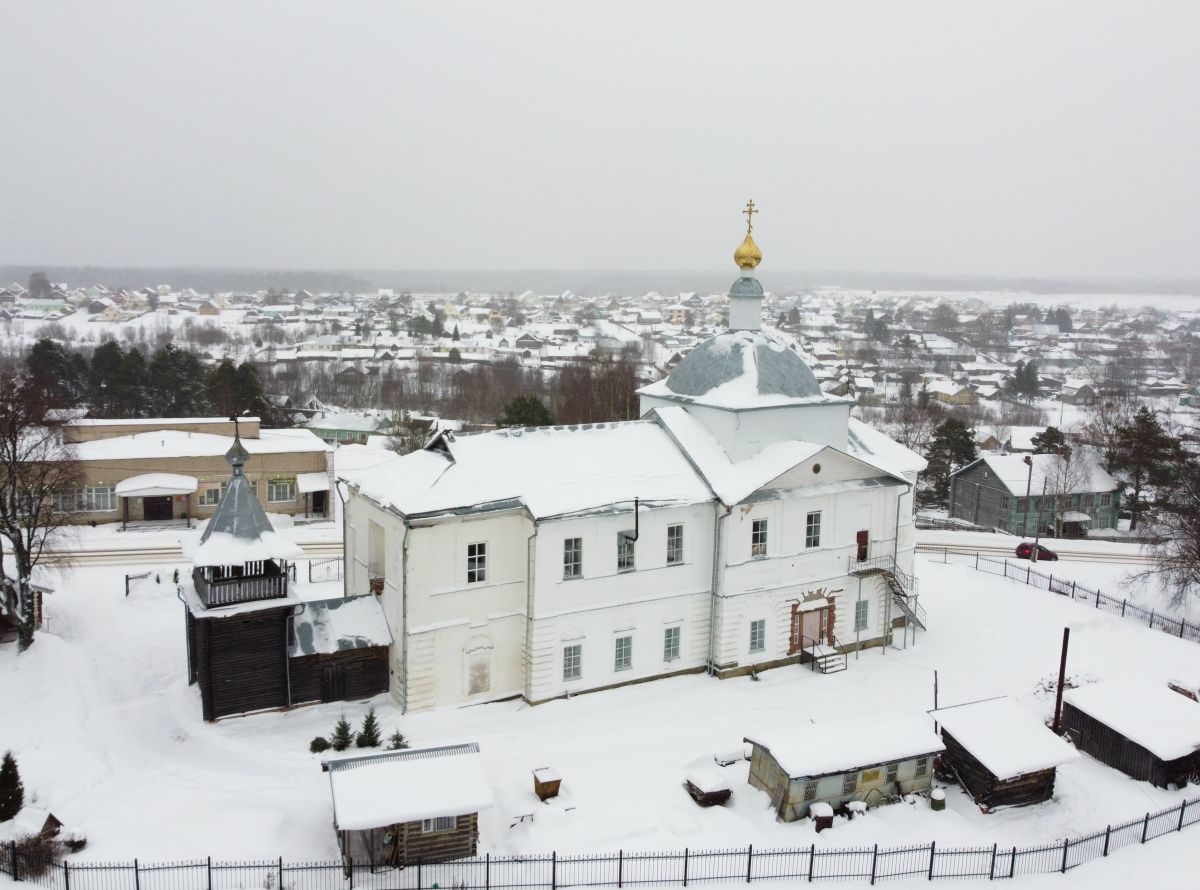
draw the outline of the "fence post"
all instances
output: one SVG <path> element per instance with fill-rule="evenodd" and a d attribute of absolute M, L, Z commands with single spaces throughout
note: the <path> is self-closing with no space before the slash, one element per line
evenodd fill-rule
<path fill-rule="evenodd" d="M 748 848 L 747 871 L 746 882 L 750 884 L 752 877 L 752 866 L 753 846 L 751 843 Z M 1181 821 L 1182 823 L 1182 816 Z"/>
<path fill-rule="evenodd" d="M 1124 618 L 1125 616 L 1127 601 L 1126 599 L 1122 599 L 1121 617 Z"/>
<path fill-rule="evenodd" d="M 1143 829 L 1142 833 L 1141 842 L 1143 844 L 1147 841 L 1148 826 L 1148 822 L 1150 815 L 1149 813 L 1146 813 L 1143 824 Z"/>
<path fill-rule="evenodd" d="M 1027 568 L 1027 576 L 1025 582 L 1028 586 L 1030 583 L 1031 575 L 1032 571 L 1031 564 Z"/>
<path fill-rule="evenodd" d="M 1153 628 L 1154 619 L 1155 615 L 1155 611 L 1151 609 L 1151 613 L 1148 627 Z"/>
<path fill-rule="evenodd" d="M 1184 824 L 1184 818 L 1188 801 L 1183 801 L 1180 806 L 1180 814 L 1179 821 L 1177 827 L 1177 831 L 1181 831 Z"/>
<path fill-rule="evenodd" d="M 1061 870 L 1064 875 L 1067 869 L 1067 864 L 1069 848 L 1069 839 L 1065 839 L 1064 842 L 1062 863 Z"/>
<path fill-rule="evenodd" d="M 873 850 L 872 866 L 870 882 L 873 886 L 876 879 L 878 848 L 878 844 L 876 843 Z"/>
<path fill-rule="evenodd" d="M 618 851 L 618 879 L 617 884 L 619 888 L 623 887 L 623 849 Z"/>
<path fill-rule="evenodd" d="M 11 874 L 14 881 L 20 881 L 18 862 L 16 841 L 14 840 L 10 842 L 11 868 Z"/>
<path fill-rule="evenodd" d="M 133 865 L 135 881 L 135 890 L 140 890 L 140 872 L 137 857 L 133 861 Z"/>
<path fill-rule="evenodd" d="M 1179 637 L 1182 639 L 1184 636 L 1184 630 L 1186 622 L 1182 619 L 1180 619 L 1180 630 Z"/>
<path fill-rule="evenodd" d="M 556 851 L 552 851 L 551 867 L 551 890 L 556 890 Z"/>
<path fill-rule="evenodd" d="M 1107 825 L 1106 829 L 1102 856 L 1107 857 L 1109 850 L 1111 831 L 1111 825 Z"/>
<path fill-rule="evenodd" d="M 1010 865 L 1010 871 L 1009 878 L 1012 879 L 1015 875 L 1015 868 L 1017 851 L 1017 847 L 1014 845 L 1011 856 Z"/>
<path fill-rule="evenodd" d="M 69 878 L 69 862 L 65 860 L 63 862 L 64 890 L 69 890 L 70 883 Z"/>
<path fill-rule="evenodd" d="M 207 890 L 212 890 L 212 861 L 210 855 L 207 859 Z"/>
<path fill-rule="evenodd" d="M 812 883 L 813 877 L 815 854 L 815 842 L 810 847 L 807 880 Z"/>
<path fill-rule="evenodd" d="M 994 842 L 989 873 L 989 880 L 994 880 L 995 876 L 995 868 L 998 848 L 998 844 Z"/>
<path fill-rule="evenodd" d="M 421 877 L 422 867 L 422 862 L 420 856 L 417 861 L 417 890 L 421 890 L 423 886 Z"/>
<path fill-rule="evenodd" d="M 688 850 L 685 846 L 683 860 L 683 880 L 682 884 L 685 888 L 687 886 L 688 870 Z"/>
<path fill-rule="evenodd" d="M 928 880 L 932 880 L 933 878 L 934 865 L 936 852 L 936 842 L 931 842 L 930 849 L 930 856 L 928 872 Z"/>
<path fill-rule="evenodd" d="M 283 890 L 284 885 L 283 882 L 283 862 L 282 857 L 279 857 L 278 864 L 278 885 L 279 890 Z M 293 566 L 294 569 L 294 563 Z"/>

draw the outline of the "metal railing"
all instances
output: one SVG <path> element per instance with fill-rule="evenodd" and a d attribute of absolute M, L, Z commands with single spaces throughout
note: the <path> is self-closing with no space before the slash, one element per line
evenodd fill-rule
<path fill-rule="evenodd" d="M 1031 562 L 996 558 L 966 549 L 941 548 L 922 552 L 925 557 L 948 564 L 964 565 L 987 573 L 1001 575 L 1009 579 L 1071 599 L 1112 615 L 1141 623 L 1150 628 L 1196 643 L 1200 643 L 1200 625 L 1190 623 L 1184 619 L 1175 619 L 1153 609 L 1147 609 L 1123 599 L 1114 597 L 1068 579 L 1034 569 Z"/>
<path fill-rule="evenodd" d="M 496 888 L 623 887 L 627 885 L 686 886 L 690 883 L 780 881 L 795 883 L 827 879 L 870 883 L 902 877 L 1008 879 L 1023 875 L 1065 872 L 1127 846 L 1144 843 L 1200 822 L 1200 798 L 1077 837 L 1031 846 L 939 846 L 936 842 L 895 847 L 766 847 L 573 854 L 548 853 L 475 856 L 446 862 L 389 867 L 367 862 L 285 862 L 282 858 L 250 861 L 215 861 L 209 858 L 178 862 L 79 862 L 29 850 L 11 842 L 0 847 L 0 873 L 53 890 L 212 890 L 223 887 L 268 888 L 275 890 L 426 890 L 439 886 L 484 890 Z"/>
<path fill-rule="evenodd" d="M 327 559 L 308 560 L 308 582 L 313 583 L 339 581 L 344 579 L 344 560 L 341 556 Z"/>
<path fill-rule="evenodd" d="M 246 576 L 208 581 L 204 576 L 202 569 L 196 567 L 193 571 L 193 580 L 196 591 L 203 603 L 208 607 L 216 607 L 287 596 L 287 573 Z"/>
<path fill-rule="evenodd" d="M 913 575 L 902 570 L 891 555 L 878 556 L 864 560 L 859 560 L 852 554 L 848 559 L 848 566 L 847 573 L 852 575 L 857 574 L 888 573 L 894 575 L 904 590 L 907 597 L 914 600 L 918 595 L 918 579 Z"/>

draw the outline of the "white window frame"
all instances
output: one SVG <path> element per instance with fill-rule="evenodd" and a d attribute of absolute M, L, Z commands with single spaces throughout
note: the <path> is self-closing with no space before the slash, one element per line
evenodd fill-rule
<path fill-rule="evenodd" d="M 487 581 L 487 542 L 474 542 L 467 545 L 467 574 L 466 579 L 468 584 L 481 583 Z"/>
<path fill-rule="evenodd" d="M 678 626 L 664 628 L 663 649 L 663 659 L 665 663 L 680 659 L 681 634 L 681 627 Z"/>
<path fill-rule="evenodd" d="M 60 513 L 94 513 L 115 512 L 118 508 L 118 499 L 115 492 L 115 485 L 102 484 L 104 485 L 89 485 L 64 490 L 54 495 L 54 510 Z"/>
<path fill-rule="evenodd" d="M 563 557 L 563 580 L 577 579 L 583 577 L 582 568 L 583 537 L 564 538 Z"/>
<path fill-rule="evenodd" d="M 666 565 L 673 565 L 682 564 L 684 560 L 683 548 L 684 544 L 684 528 L 682 523 L 667 525 L 667 546 Z"/>
<path fill-rule="evenodd" d="M 751 544 L 751 555 L 754 557 L 763 557 L 767 556 L 768 550 L 768 538 L 769 524 L 767 518 L 752 519 Z"/>
<path fill-rule="evenodd" d="M 766 648 L 766 641 L 765 637 L 766 629 L 766 619 L 755 619 L 750 622 L 750 629 L 749 652 L 753 653 L 764 652 Z"/>
<path fill-rule="evenodd" d="M 582 643 L 573 643 L 563 646 L 563 682 L 579 681 L 582 677 Z"/>
<path fill-rule="evenodd" d="M 422 820 L 422 833 L 430 833 L 450 831 L 457 829 L 457 816 L 444 816 Z"/>
<path fill-rule="evenodd" d="M 268 503 L 282 503 L 295 502 L 297 497 L 296 484 L 295 478 L 268 479 L 267 493 L 268 495 Z M 284 496 L 278 496 L 279 491 L 282 487 Z"/>
<path fill-rule="evenodd" d="M 222 492 L 222 488 L 215 486 L 201 489 L 197 496 L 196 502 L 198 506 L 206 507 L 211 506 L 215 507 L 219 504 Z"/>
<path fill-rule="evenodd" d="M 617 534 L 617 573 L 633 572 L 636 567 L 636 543 L 632 538 L 632 531 L 622 531 Z"/>
<path fill-rule="evenodd" d="M 633 636 L 629 634 L 625 634 L 614 639 L 614 671 L 620 672 L 621 671 L 632 670 Z"/>
<path fill-rule="evenodd" d="M 806 549 L 820 548 L 822 518 L 822 514 L 820 510 L 806 513 L 806 522 L 805 545 Z"/>
<path fill-rule="evenodd" d="M 867 630 L 869 626 L 869 600 L 858 600 L 855 604 L 855 623 L 854 628 L 856 632 L 859 631 Z"/>

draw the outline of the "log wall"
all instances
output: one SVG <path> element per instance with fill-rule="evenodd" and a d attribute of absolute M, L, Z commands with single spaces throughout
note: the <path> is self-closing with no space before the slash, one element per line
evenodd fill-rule
<path fill-rule="evenodd" d="M 389 685 L 388 646 L 345 650 L 326 654 L 292 657 L 289 664 L 291 699 L 293 704 L 331 700 L 322 697 L 322 673 L 327 666 L 337 666 L 344 672 L 345 684 L 345 700 L 363 699 L 388 691 Z"/>
<path fill-rule="evenodd" d="M 1200 749 L 1189 756 L 1170 761 L 1162 760 L 1142 746 L 1068 703 L 1063 704 L 1062 727 L 1069 732 L 1077 747 L 1101 762 L 1120 770 L 1132 778 L 1147 781 L 1162 788 L 1172 783 L 1181 786 L 1186 784 L 1191 776 L 1200 774 Z"/>
<path fill-rule="evenodd" d="M 990 809 L 1002 806 L 1021 806 L 1043 802 L 1050 799 L 1053 793 L 1056 772 L 1055 768 L 1036 771 L 1007 780 L 1000 780 L 951 734 L 943 728 L 940 733 L 947 750 L 941 755 L 944 766 L 952 769 L 976 803 Z"/>
<path fill-rule="evenodd" d="M 286 707 L 288 703 L 286 628 L 290 608 L 257 611 L 223 618 L 194 617 L 192 638 L 196 679 L 200 685 L 204 720 L 213 720 L 223 716 L 270 708 Z"/>

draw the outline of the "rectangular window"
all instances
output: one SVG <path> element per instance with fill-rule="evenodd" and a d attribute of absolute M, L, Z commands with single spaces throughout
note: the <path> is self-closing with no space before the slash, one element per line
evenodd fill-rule
<path fill-rule="evenodd" d="M 1084 495 L 1084 505 L 1085 509 L 1092 509 L 1095 505 L 1095 496 L 1091 494 Z"/>
<path fill-rule="evenodd" d="M 757 519 L 752 521 L 752 556 L 761 557 L 767 555 L 767 545 L 768 523 L 767 519 Z"/>
<path fill-rule="evenodd" d="M 915 776 L 922 777 L 926 775 L 928 771 L 928 757 L 921 757 L 916 762 Z"/>
<path fill-rule="evenodd" d="M 821 511 L 816 511 L 807 513 L 806 522 L 806 527 L 805 548 L 816 548 L 820 546 L 821 528 Z"/>
<path fill-rule="evenodd" d="M 804 795 L 804 800 L 808 801 L 816 799 L 819 784 L 818 780 L 809 780 L 805 782 Z"/>
<path fill-rule="evenodd" d="M 614 654 L 614 670 L 618 671 L 629 670 L 632 666 L 632 636 L 622 636 L 615 639 Z"/>
<path fill-rule="evenodd" d="M 861 780 L 864 784 L 875 782 L 879 780 L 881 771 L 878 767 L 874 769 L 862 771 Z"/>
<path fill-rule="evenodd" d="M 59 512 L 111 512 L 117 510 L 117 499 L 114 485 L 94 485 L 73 489 L 69 489 L 56 493 L 54 497 L 55 510 Z"/>
<path fill-rule="evenodd" d="M 202 489 L 197 496 L 197 504 L 200 506 L 216 506 L 219 502 L 221 494 L 221 489 L 217 487 Z"/>
<path fill-rule="evenodd" d="M 467 545 L 467 583 L 479 583 L 486 581 L 486 543 L 473 543 Z"/>
<path fill-rule="evenodd" d="M 886 772 L 886 777 L 889 782 L 897 781 L 899 764 L 897 763 L 891 763 L 887 765 Z"/>
<path fill-rule="evenodd" d="M 762 652 L 765 648 L 765 619 L 759 619 L 751 622 L 750 627 L 750 652 Z"/>
<path fill-rule="evenodd" d="M 679 564 L 683 562 L 683 524 L 674 524 L 667 527 L 667 565 Z"/>
<path fill-rule="evenodd" d="M 635 569 L 635 543 L 632 538 L 632 532 L 619 532 L 617 538 L 617 572 L 629 572 Z"/>
<path fill-rule="evenodd" d="M 852 793 L 856 790 L 858 783 L 858 775 L 856 771 L 855 773 L 849 773 L 844 775 L 843 780 L 843 785 L 842 794 L 848 794 Z"/>
<path fill-rule="evenodd" d="M 439 817 L 432 819 L 424 819 L 422 822 L 422 832 L 426 833 L 448 831 L 456 829 L 456 816 L 450 816 L 448 817 Z"/>
<path fill-rule="evenodd" d="M 1107 507 L 1111 505 L 1111 494 L 1108 493 L 1100 495 L 1100 506 Z"/>
<path fill-rule="evenodd" d="M 564 539 L 564 564 L 563 575 L 564 579 L 582 578 L 582 537 Z"/>
<path fill-rule="evenodd" d="M 1009 498 L 1006 496 L 1000 498 L 1000 509 L 1005 510 L 1009 510 Z"/>
<path fill-rule="evenodd" d="M 671 627 L 664 630 L 664 662 L 676 660 L 680 657 L 680 651 L 681 627 Z"/>
<path fill-rule="evenodd" d="M 283 502 L 294 502 L 296 499 L 296 482 L 294 478 L 287 479 L 273 479 L 268 481 L 268 502 L 276 503 Z"/>
<path fill-rule="evenodd" d="M 860 600 L 855 603 L 855 631 L 867 630 L 868 626 L 869 600 Z"/>
<path fill-rule="evenodd" d="M 581 676 L 581 644 L 574 644 L 563 647 L 563 677 L 564 681 L 580 680 Z"/>

